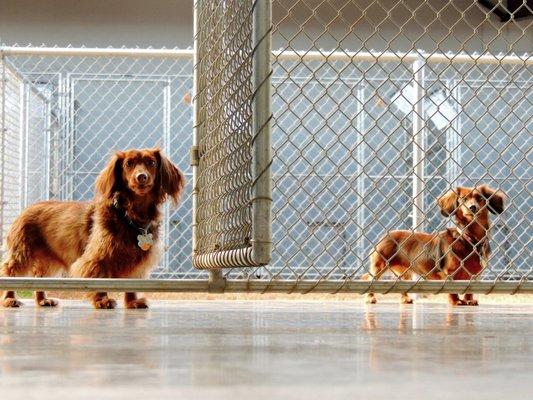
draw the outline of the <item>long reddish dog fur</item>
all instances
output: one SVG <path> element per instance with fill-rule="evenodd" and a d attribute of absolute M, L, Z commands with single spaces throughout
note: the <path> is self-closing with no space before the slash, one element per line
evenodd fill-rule
<path fill-rule="evenodd" d="M 165 157 L 158 148 L 117 152 L 97 178 L 95 198 L 88 202 L 76 202 L 44 201 L 28 207 L 13 223 L 7 236 L 7 255 L 0 267 L 0 276 L 16 277 L 25 276 L 45 277 L 67 272 L 73 277 L 94 278 L 145 278 L 158 261 L 161 251 L 159 243 L 161 214 L 160 207 L 168 198 L 177 204 L 184 188 L 185 180 L 182 172 Z M 117 303 L 104 292 L 90 294 L 94 308 L 114 308 Z M 135 226 L 147 227 L 154 240 L 153 246 L 145 251 L 138 246 L 138 231 Z M 126 308 L 147 308 L 145 298 L 137 298 L 136 293 L 125 293 L 125 304 Z M 8 307 L 17 307 L 21 305 L 13 291 L 7 291 L 2 295 L 1 305 Z M 56 306 L 58 301 L 46 297 L 44 292 L 38 290 L 35 297 L 38 306 Z"/>
<path fill-rule="evenodd" d="M 409 280 L 416 274 L 428 280 L 440 280 L 450 278 L 454 280 L 468 280 L 477 278 L 484 268 L 490 254 L 489 235 L 490 229 L 489 212 L 499 214 L 503 212 L 505 195 L 500 191 L 492 189 L 485 185 L 472 188 L 458 187 L 448 192 L 437 200 L 443 216 L 454 216 L 455 227 L 433 234 L 399 230 L 390 232 L 381 239 L 370 257 L 370 274 L 365 274 L 364 279 L 379 279 L 386 271 L 391 271 L 401 279 Z M 463 300 L 456 294 L 449 294 L 449 302 L 453 305 L 478 305 L 472 294 L 465 294 Z M 377 303 L 374 293 L 368 293 L 366 299 L 367 303 Z M 401 301 L 405 303 L 412 303 L 412 299 L 407 294 L 403 294 Z"/>

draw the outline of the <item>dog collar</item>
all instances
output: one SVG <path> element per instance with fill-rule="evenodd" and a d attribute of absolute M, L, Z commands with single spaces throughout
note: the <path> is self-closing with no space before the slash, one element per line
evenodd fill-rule
<path fill-rule="evenodd" d="M 143 227 L 132 220 L 127 214 L 126 210 L 123 209 L 118 202 L 118 199 L 115 198 L 113 202 L 113 206 L 122 222 L 133 228 L 138 234 L 137 237 L 138 242 L 137 244 L 143 251 L 147 251 L 153 246 L 154 242 L 153 238 L 153 234 L 149 232 L 152 225 L 152 221 Z"/>
<path fill-rule="evenodd" d="M 477 249 L 482 248 L 487 240 L 487 235 L 486 235 L 480 240 L 479 241 L 476 239 L 466 230 L 458 228 L 457 231 L 459 235 L 459 238 L 463 238 L 465 240 L 472 246 Z"/>

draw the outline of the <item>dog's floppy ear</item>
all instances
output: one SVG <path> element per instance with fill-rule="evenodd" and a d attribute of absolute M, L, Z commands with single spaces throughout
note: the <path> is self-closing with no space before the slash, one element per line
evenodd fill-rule
<path fill-rule="evenodd" d="M 449 216 L 453 215 L 456 211 L 458 207 L 458 192 L 461 189 L 458 188 L 450 190 L 438 199 L 437 202 L 441 210 L 441 213 L 445 216 Z"/>
<path fill-rule="evenodd" d="M 183 192 L 185 184 L 185 178 L 182 172 L 167 158 L 163 155 L 160 149 L 155 149 L 154 151 L 158 161 L 159 169 L 158 173 L 160 197 L 161 201 L 164 201 L 169 196 L 176 205 Z"/>
<path fill-rule="evenodd" d="M 103 170 L 97 178 L 96 183 L 96 194 L 104 198 L 111 199 L 115 191 L 119 190 L 122 180 L 122 163 L 126 153 L 120 152 L 116 152 Z"/>
<path fill-rule="evenodd" d="M 505 194 L 500 190 L 495 190 L 490 188 L 486 185 L 481 185 L 478 189 L 487 200 L 488 209 L 492 213 L 497 214 L 501 214 L 504 210 L 504 206 Z"/>

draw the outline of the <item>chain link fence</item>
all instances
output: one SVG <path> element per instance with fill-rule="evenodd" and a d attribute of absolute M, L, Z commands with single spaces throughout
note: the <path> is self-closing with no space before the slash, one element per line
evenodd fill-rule
<path fill-rule="evenodd" d="M 531 180 L 533 37 L 529 5 L 507 10 L 512 17 L 505 21 L 476 1 L 402 1 L 274 0 L 272 4 L 272 113 L 273 184 L 272 259 L 267 266 L 224 269 L 228 290 L 234 282 L 244 282 L 247 290 L 369 290 L 417 290 L 415 283 L 426 279 L 412 275 L 407 284 L 393 273 L 381 278 L 392 285 L 369 280 L 365 287 L 360 281 L 370 269 L 370 254 L 390 230 L 436 233 L 455 226 L 453 216 L 444 217 L 436 201 L 451 189 L 487 185 L 506 194 L 505 210 L 500 214 L 490 214 L 492 251 L 482 275 L 467 278 L 487 283 L 487 292 L 498 283 L 508 283 L 504 291 L 517 290 L 532 281 L 531 204 Z M 70 55 L 67 48 L 40 54 L 38 49 L 3 49 L 2 65 L 2 205 L 2 232 L 23 206 L 39 199 L 91 199 L 94 179 L 114 149 L 160 145 L 188 176 L 189 186 L 193 182 L 189 159 L 193 127 L 193 50 L 161 51 L 157 54 L 135 49 L 125 56 L 105 49 Z M 152 273 L 154 278 L 207 279 L 207 273 L 192 267 L 192 186 L 178 210 L 166 210 L 166 254 L 160 266 Z M 227 18 L 239 18 L 239 13 L 232 14 L 231 2 L 218 2 L 226 5 Z M 453 281 L 445 286 L 436 286 L 430 291 L 453 290 Z M 24 123 L 35 128 L 23 130 Z"/>

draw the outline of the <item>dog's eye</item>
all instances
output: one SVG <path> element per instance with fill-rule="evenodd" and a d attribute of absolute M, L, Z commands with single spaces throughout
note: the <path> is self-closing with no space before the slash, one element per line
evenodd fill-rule
<path fill-rule="evenodd" d="M 131 160 L 127 160 L 125 164 L 127 166 L 125 167 L 131 168 L 133 166 L 133 162 Z"/>
<path fill-rule="evenodd" d="M 157 163 L 153 160 L 148 160 L 146 164 L 149 167 L 154 167 L 156 164 Z"/>

